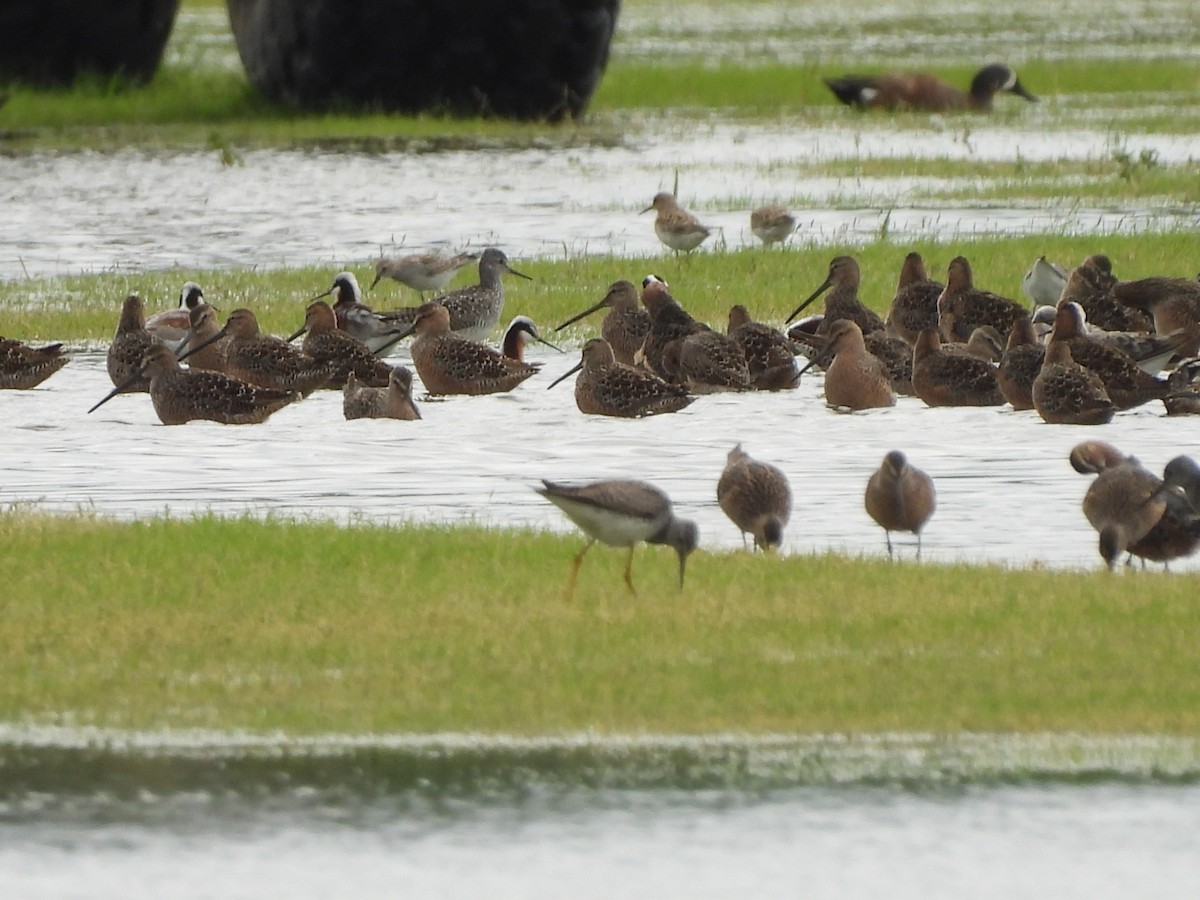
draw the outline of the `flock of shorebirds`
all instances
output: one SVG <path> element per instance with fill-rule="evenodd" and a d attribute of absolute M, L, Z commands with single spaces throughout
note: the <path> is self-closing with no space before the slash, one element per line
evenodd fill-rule
<path fill-rule="evenodd" d="M 659 277 L 613 283 L 598 302 L 557 326 L 558 331 L 604 309 L 598 335 L 583 342 L 580 362 L 548 386 L 575 375 L 575 403 L 583 414 L 637 417 L 677 412 L 707 392 L 794 389 L 805 371 L 822 370 L 827 405 L 844 411 L 893 406 L 898 394 L 914 395 L 930 406 L 1000 406 L 1034 411 L 1049 423 L 1100 424 L 1137 405 L 1160 400 L 1170 415 L 1200 414 L 1200 282 L 1175 276 L 1119 281 L 1107 256 L 1093 254 L 1069 272 L 1041 258 L 1023 280 L 1034 306 L 975 287 L 971 265 L 961 256 L 949 262 L 945 284 L 930 279 L 919 253 L 906 255 L 889 309 L 883 318 L 859 299 L 860 268 L 851 256 L 834 257 L 822 284 L 786 318 L 788 325 L 820 297 L 824 308 L 783 330 L 753 320 L 745 306 L 735 305 L 721 331 L 694 319 Z M 174 425 L 201 418 L 231 424 L 255 423 L 320 388 L 341 388 L 345 418 L 421 418 L 413 398 L 414 372 L 385 360 L 407 336 L 417 377 L 431 396 L 508 392 L 540 370 L 523 356 L 528 341 L 548 343 L 528 317 L 513 319 L 498 350 L 482 341 L 501 321 L 505 275 L 527 278 L 494 246 L 479 254 L 421 255 L 377 261 L 373 285 L 388 277 L 423 292 L 443 292 L 458 271 L 475 262 L 479 283 L 443 293 L 416 306 L 380 312 L 364 304 L 355 274 L 344 271 L 308 304 L 303 324 L 286 339 L 262 333 L 249 309 L 234 309 L 222 324 L 197 283 L 185 284 L 178 307 L 147 317 L 139 295 L 126 297 L 106 361 L 113 388 L 92 410 L 122 393 L 147 392 L 162 423 Z M 1090 442 L 1071 457 L 1078 470 L 1100 473 L 1084 504 L 1110 566 L 1122 553 L 1163 562 L 1193 552 L 1200 542 L 1194 469 L 1176 461 L 1160 480 L 1114 449 Z M 675 518 L 666 495 L 641 482 L 604 482 L 577 488 L 548 483 L 541 490 L 592 538 L 576 560 L 571 580 L 592 540 L 631 547 L 641 541 L 668 543 L 679 553 L 681 581 L 687 555 L 696 545 L 695 525 Z M 786 478 L 777 468 L 751 459 L 738 447 L 717 487 L 720 506 L 758 548 L 778 545 L 792 505 Z M 893 450 L 869 481 L 866 510 L 885 530 L 891 554 L 891 531 L 912 532 L 918 539 L 936 504 L 932 480 Z M 67 363 L 61 344 L 37 347 L 0 340 L 0 388 L 29 388 Z M 691 252 L 712 232 L 669 194 L 660 192 L 650 205 L 656 234 L 672 251 Z M 786 209 L 768 205 L 752 212 L 751 229 L 766 246 L 788 240 L 797 223 Z M 1114 491 L 1123 478 L 1136 487 Z"/>

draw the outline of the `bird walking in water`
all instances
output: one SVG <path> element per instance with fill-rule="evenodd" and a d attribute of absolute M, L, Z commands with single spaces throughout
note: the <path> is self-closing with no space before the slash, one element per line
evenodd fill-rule
<path fill-rule="evenodd" d="M 750 225 L 752 233 L 762 241 L 764 247 L 769 247 L 774 243 L 783 243 L 796 230 L 797 220 L 783 205 L 770 204 L 757 208 L 751 212 Z"/>
<path fill-rule="evenodd" d="M 728 453 L 726 465 L 717 483 L 717 497 L 719 506 L 742 533 L 744 542 L 746 533 L 752 534 L 755 549 L 772 550 L 781 545 L 784 529 L 790 517 L 792 502 L 790 486 L 784 472 L 775 466 L 752 459 L 739 444 Z"/>
<path fill-rule="evenodd" d="M 910 110 L 936 112 L 969 110 L 988 111 L 992 109 L 994 96 L 999 93 L 1010 93 L 1032 102 L 1038 99 L 1021 85 L 1014 70 L 1003 64 L 991 64 L 980 69 L 973 78 L 969 90 L 965 92 L 930 74 L 917 72 L 895 72 L 872 76 L 850 75 L 822 80 L 843 104 L 861 109 Z"/>
<path fill-rule="evenodd" d="M 449 257 L 433 252 L 395 257 L 382 257 L 375 262 L 375 276 L 370 286 L 371 290 L 384 278 L 395 280 L 417 291 L 423 301 L 425 291 L 441 292 L 459 271 L 478 258 L 478 253 L 460 253 Z"/>
<path fill-rule="evenodd" d="M 674 251 L 688 253 L 695 249 L 710 236 L 712 229 L 700 223 L 697 217 L 680 206 L 672 193 L 660 192 L 654 197 L 650 206 L 640 213 L 655 211 L 654 231 L 661 242 Z"/>
<path fill-rule="evenodd" d="M 70 360 L 63 352 L 63 346 L 60 342 L 35 348 L 17 340 L 0 337 L 0 389 L 24 390 L 36 387 L 64 366 Z"/>
<path fill-rule="evenodd" d="M 580 373 L 575 386 L 575 403 L 583 414 L 628 418 L 634 418 L 678 411 L 692 403 L 694 399 L 682 385 L 671 384 L 646 370 L 617 362 L 610 346 L 601 338 L 591 338 L 583 345 L 581 362 L 550 384 L 548 390 L 574 374 Z"/>
<path fill-rule="evenodd" d="M 406 366 L 397 366 L 391 369 L 387 387 L 374 387 L 363 384 L 352 371 L 343 389 L 343 413 L 346 420 L 365 418 L 389 418 L 408 421 L 419 420 L 421 416 L 412 398 L 412 372 Z"/>
<path fill-rule="evenodd" d="M 627 280 L 620 280 L 610 285 L 605 295 L 599 302 L 563 322 L 554 331 L 559 331 L 601 309 L 608 308 L 607 313 L 601 323 L 601 337 L 608 342 L 617 361 L 630 365 L 634 364 L 636 355 L 642 348 L 651 325 L 650 313 L 640 306 L 637 289 L 633 283 Z"/>
<path fill-rule="evenodd" d="M 909 464 L 904 453 L 897 449 L 886 454 L 879 468 L 869 478 L 864 498 L 866 510 L 870 517 L 885 530 L 889 558 L 893 558 L 893 547 L 890 538 L 891 531 L 905 531 L 917 536 L 917 560 L 921 553 L 921 532 L 936 509 L 936 493 L 932 479 L 923 471 Z"/>
<path fill-rule="evenodd" d="M 639 542 L 670 545 L 676 552 L 679 563 L 679 586 L 683 587 L 687 558 L 698 546 L 698 528 L 694 522 L 676 517 L 670 500 L 663 491 L 645 482 L 630 480 L 602 481 L 579 486 L 569 486 L 543 479 L 543 487 L 534 489 L 564 512 L 588 537 L 586 544 L 574 558 L 567 588 L 567 599 L 573 596 L 579 569 L 586 553 L 597 540 L 610 546 L 629 548 L 624 577 L 630 593 L 636 596 L 631 573 L 634 549 Z"/>

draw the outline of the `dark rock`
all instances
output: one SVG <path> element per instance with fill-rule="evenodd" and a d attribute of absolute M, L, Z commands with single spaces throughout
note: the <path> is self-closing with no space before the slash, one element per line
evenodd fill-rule
<path fill-rule="evenodd" d="M 620 0 L 358 0 L 227 0 L 233 32 L 250 81 L 269 98 L 298 108 L 319 109 L 343 106 L 417 113 L 422 111 L 551 120 L 580 116 L 604 72 Z"/>
<path fill-rule="evenodd" d="M 0 5 L 0 78 L 42 85 L 67 85 L 83 72 L 107 77 L 120 75 L 137 82 L 148 81 L 157 70 L 181 0 L 4 0 Z"/>

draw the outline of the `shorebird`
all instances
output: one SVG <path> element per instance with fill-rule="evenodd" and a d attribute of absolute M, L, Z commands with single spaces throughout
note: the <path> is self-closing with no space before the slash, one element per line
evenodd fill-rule
<path fill-rule="evenodd" d="M 222 326 L 218 325 L 216 308 L 206 303 L 202 302 L 189 311 L 189 331 L 175 351 L 178 358 L 186 355 L 189 368 L 227 373 L 226 351 L 230 340 L 229 334 L 219 335 Z M 200 348 L 189 354 L 185 352 L 189 347 Z"/>
<path fill-rule="evenodd" d="M 915 344 L 917 336 L 923 328 L 938 325 L 937 299 L 945 288 L 943 284 L 929 278 L 921 255 L 915 251 L 906 255 L 898 280 L 897 290 L 891 303 L 886 321 L 909 346 Z"/>
<path fill-rule="evenodd" d="M 762 241 L 765 247 L 769 247 L 773 243 L 782 243 L 796 230 L 797 220 L 784 206 L 772 204 L 759 207 L 752 211 L 750 218 L 750 226 L 752 233 Z"/>
<path fill-rule="evenodd" d="M 391 369 L 387 387 L 374 387 L 365 385 L 351 372 L 343 390 L 343 412 L 346 420 L 364 418 L 388 418 L 411 421 L 422 418 L 412 398 L 412 372 L 406 366 L 397 366 Z"/>
<path fill-rule="evenodd" d="M 233 378 L 255 386 L 289 392 L 293 391 L 305 396 L 328 383 L 335 369 L 327 362 L 319 362 L 279 338 L 262 333 L 254 313 L 248 309 L 238 308 L 231 313 L 222 329 L 202 343 L 193 346 L 178 358 L 182 361 L 227 336 L 229 340 L 225 352 L 226 373 Z"/>
<path fill-rule="evenodd" d="M 1097 425 L 1111 422 L 1115 408 L 1101 378 L 1074 360 L 1068 344 L 1060 341 L 1050 343 L 1045 349 L 1043 363 L 1031 389 L 1033 406 L 1044 421 L 1053 424 Z"/>
<path fill-rule="evenodd" d="M 865 306 L 858 297 L 861 275 L 860 268 L 856 260 L 848 256 L 839 256 L 830 261 L 826 280 L 786 318 L 789 323 L 815 300 L 827 291 L 824 301 L 824 316 L 817 328 L 817 334 L 827 334 L 835 322 L 842 319 L 850 319 L 857 324 L 864 335 L 884 328 L 884 323 L 877 313 Z"/>
<path fill-rule="evenodd" d="M 949 263 L 946 286 L 937 301 L 938 323 L 942 338 L 947 341 L 967 341 L 975 329 L 985 324 L 996 328 L 1002 340 L 1006 340 L 1014 322 L 1029 314 L 1028 310 L 1017 301 L 974 287 L 971 267 L 965 257 L 958 256 Z"/>
<path fill-rule="evenodd" d="M 385 357 L 395 352 L 399 345 L 396 335 L 404 331 L 411 323 L 411 317 L 406 314 L 378 313 L 362 302 L 361 291 L 354 273 L 346 271 L 336 275 L 329 289 L 313 297 L 311 303 L 332 295 L 334 299 L 333 309 L 338 328 L 365 344 L 373 354 L 379 357 Z"/>
<path fill-rule="evenodd" d="M 1035 408 L 1032 393 L 1034 382 L 1041 370 L 1045 352 L 1044 346 L 1037 340 L 1031 318 L 1026 316 L 1014 324 L 1007 341 L 1005 350 L 996 373 L 997 382 L 1002 394 L 1015 410 L 1026 410 Z"/>
<path fill-rule="evenodd" d="M 413 363 L 425 389 L 433 395 L 480 395 L 509 391 L 537 372 L 540 366 L 507 358 L 492 348 L 453 332 L 451 328 L 449 311 L 435 299 L 418 307 L 414 321 L 409 330 L 417 335 L 411 347 Z"/>
<path fill-rule="evenodd" d="M 884 528 L 889 558 L 893 558 L 893 547 L 890 538 L 891 531 L 908 531 L 917 536 L 917 560 L 921 553 L 921 532 L 936 509 L 936 493 L 932 479 L 923 471 L 909 464 L 904 453 L 894 449 L 886 454 L 880 466 L 869 478 L 864 497 L 866 511 L 875 522 Z"/>
<path fill-rule="evenodd" d="M 442 291 L 460 270 L 479 258 L 477 253 L 460 253 L 448 258 L 434 252 L 388 258 L 381 258 L 375 262 L 375 276 L 370 286 L 371 290 L 384 278 L 393 279 L 417 291 L 423 299 L 425 291 Z"/>
<path fill-rule="evenodd" d="M 693 393 L 707 393 L 748 390 L 751 386 L 749 369 L 741 345 L 729 335 L 705 329 L 694 332 L 668 344 L 664 349 L 662 364 L 675 382 L 684 385 Z"/>
<path fill-rule="evenodd" d="M 1112 274 L 1111 260 L 1103 254 L 1093 254 L 1070 272 L 1060 295 L 1059 303 L 1072 301 L 1080 304 L 1090 325 L 1109 331 L 1148 332 L 1155 327 L 1150 314 L 1138 308 L 1122 305 L 1113 294 L 1118 281 Z"/>
<path fill-rule="evenodd" d="M 178 308 L 160 311 L 146 319 L 145 329 L 175 352 L 179 352 L 181 345 L 188 333 L 190 326 L 190 311 L 205 301 L 201 287 L 194 282 L 187 282 L 182 286 Z"/>
<path fill-rule="evenodd" d="M 1188 338 L 1178 352 L 1183 356 L 1192 356 L 1200 352 L 1200 283 L 1192 279 L 1167 277 L 1150 277 L 1132 281 L 1118 282 L 1112 289 L 1113 296 L 1122 306 L 1138 309 L 1152 316 L 1155 330 L 1160 335 L 1182 330 Z"/>
<path fill-rule="evenodd" d="M 565 321 L 556 328 L 556 332 L 603 308 L 609 309 L 601 323 L 601 337 L 609 343 L 617 360 L 628 365 L 634 364 L 634 356 L 642 347 L 650 328 L 650 315 L 647 310 L 640 307 L 637 289 L 631 281 L 619 280 L 610 285 L 604 297 L 597 303 Z"/>
<path fill-rule="evenodd" d="M 388 386 L 392 367 L 372 353 L 368 346 L 345 331 L 338 329 L 334 310 L 322 299 L 310 303 L 306 310 L 305 324 L 287 338 L 289 342 L 304 334 L 302 352 L 319 364 L 327 364 L 330 369 L 328 386 L 334 388 L 344 387 L 352 374 L 365 386 L 383 388 Z M 401 330 L 392 335 L 393 342 L 398 342 L 405 333 Z M 380 352 L 386 350 L 386 346 L 380 346 Z"/>
<path fill-rule="evenodd" d="M 235 378 L 215 372 L 182 368 L 169 348 L 157 343 L 147 349 L 141 366 L 88 411 L 92 412 L 141 378 L 148 380 L 151 399 L 156 413 L 163 425 L 176 425 L 199 419 L 228 424 L 255 424 L 263 421 L 280 408 L 301 398 L 298 392 L 253 386 Z"/>
<path fill-rule="evenodd" d="M 709 330 L 707 326 L 695 320 L 670 293 L 667 284 L 656 276 L 651 275 L 643 280 L 642 303 L 650 317 L 650 327 L 643 344 L 641 355 L 643 364 L 661 378 L 670 379 L 671 373 L 666 366 L 666 351 L 668 346 L 674 342 L 696 332 Z"/>
<path fill-rule="evenodd" d="M 776 466 L 754 460 L 738 444 L 728 453 L 726 465 L 717 483 L 717 497 L 719 506 L 742 533 L 744 543 L 747 532 L 752 536 L 755 549 L 772 550 L 781 544 L 785 527 L 790 517 L 792 497 L 788 481 L 784 473 Z"/>
<path fill-rule="evenodd" d="M 727 333 L 741 348 L 746 361 L 752 387 L 759 390 L 778 390 L 796 388 L 799 376 L 794 345 L 782 332 L 765 324 L 753 321 L 745 306 L 737 304 L 731 307 L 728 318 Z"/>
<path fill-rule="evenodd" d="M 647 370 L 619 363 L 607 342 L 600 338 L 591 338 L 582 346 L 581 362 L 550 384 L 548 390 L 578 372 L 574 394 L 577 407 L 585 414 L 629 418 L 634 418 L 678 411 L 694 401 L 685 387 L 667 382 Z"/>
<path fill-rule="evenodd" d="M 872 76 L 848 75 L 838 78 L 823 78 L 824 82 L 843 104 L 862 109 L 913 110 L 938 112 L 960 110 L 991 111 L 995 94 L 1004 92 L 1011 93 L 1032 102 L 1038 100 L 1021 85 L 1014 70 L 1005 65 L 991 64 L 980 69 L 973 78 L 969 90 L 964 92 L 927 73 L 911 72 L 895 72 Z"/>
<path fill-rule="evenodd" d="M 37 386 L 65 366 L 69 359 L 63 352 L 61 343 L 55 343 L 38 347 L 32 347 L 18 340 L 0 337 L 0 389 L 26 390 Z"/>
<path fill-rule="evenodd" d="M 113 383 L 125 385 L 123 391 L 144 392 L 149 390 L 149 378 L 130 379 L 131 374 L 140 370 L 147 350 L 162 343 L 146 330 L 143 300 L 136 294 L 130 294 L 124 301 L 118 325 L 107 352 L 106 363 L 108 375 Z"/>
<path fill-rule="evenodd" d="M 827 405 L 836 408 L 858 410 L 893 406 L 896 401 L 888 370 L 880 360 L 866 350 L 863 336 L 858 324 L 848 318 L 836 322 L 829 335 L 830 341 L 825 354 L 832 357 L 825 374 L 824 389 Z M 801 374 L 817 363 L 818 356 L 801 370 Z"/>
<path fill-rule="evenodd" d="M 534 489 L 564 512 L 588 537 L 587 543 L 574 559 L 567 588 L 568 599 L 573 595 L 578 572 L 584 556 L 597 540 L 610 546 L 629 548 L 624 577 L 630 593 L 636 595 L 631 570 L 634 549 L 639 542 L 670 545 L 675 551 L 679 561 L 679 584 L 683 586 L 687 558 L 698 545 L 698 529 L 694 522 L 676 517 L 670 499 L 659 489 L 645 482 L 628 480 L 602 481 L 579 486 L 570 486 L 543 480 L 544 487 Z"/>
<path fill-rule="evenodd" d="M 671 193 L 661 192 L 656 194 L 650 206 L 640 212 L 656 211 L 654 230 L 661 242 L 674 251 L 689 253 L 701 244 L 711 233 L 712 229 L 700 223 L 696 216 L 681 207 Z"/>
<path fill-rule="evenodd" d="M 997 383 L 995 365 L 972 356 L 947 353 L 942 348 L 938 329 L 926 328 L 920 334 L 914 348 L 912 381 L 915 394 L 929 406 L 997 406 L 1005 402 Z"/>
<path fill-rule="evenodd" d="M 527 316 L 520 315 L 513 318 L 505 330 L 501 344 L 501 352 L 506 357 L 520 362 L 524 362 L 524 351 L 530 341 L 535 341 L 551 348 L 560 353 L 564 352 L 561 348 L 542 338 L 533 320 Z"/>
<path fill-rule="evenodd" d="M 1043 255 L 1036 260 L 1023 278 L 1022 289 L 1032 302 L 1035 310 L 1041 306 L 1056 306 L 1070 274 L 1061 266 L 1049 261 Z"/>

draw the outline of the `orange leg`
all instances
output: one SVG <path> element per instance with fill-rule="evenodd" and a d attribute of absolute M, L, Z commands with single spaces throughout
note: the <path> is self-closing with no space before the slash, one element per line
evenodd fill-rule
<path fill-rule="evenodd" d="M 595 542 L 596 538 L 590 538 L 582 549 L 574 558 L 569 578 L 567 590 L 567 599 L 569 600 L 573 597 L 578 573 L 584 556 Z"/>

